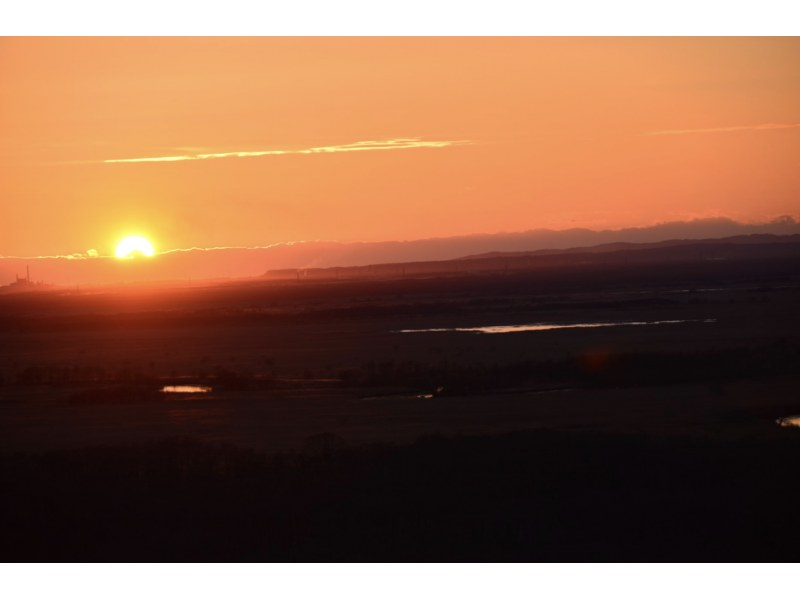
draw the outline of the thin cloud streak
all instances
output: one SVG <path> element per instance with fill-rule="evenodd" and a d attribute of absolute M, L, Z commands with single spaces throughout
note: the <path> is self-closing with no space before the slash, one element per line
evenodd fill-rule
<path fill-rule="evenodd" d="M 260 246 L 224 246 L 202 247 L 195 246 L 186 248 L 177 248 L 156 252 L 156 255 L 165 255 L 175 253 L 200 252 L 210 252 L 226 250 L 257 250 L 272 249 L 278 247 L 300 245 L 308 243 L 325 242 L 320 240 L 313 240 L 311 241 L 297 241 L 281 242 Z"/>
<path fill-rule="evenodd" d="M 249 151 L 186 154 L 180 155 L 102 160 L 105 164 L 124 163 L 171 162 L 232 158 L 242 158 L 287 155 L 304 155 L 364 151 L 380 151 L 404 149 L 429 148 L 438 148 L 472 144 L 471 140 L 439 141 L 425 141 L 418 138 L 399 138 L 394 139 L 375 141 L 361 141 L 348 144 L 317 147 L 302 149 Z"/>
<path fill-rule="evenodd" d="M 765 124 L 726 127 L 699 129 L 667 130 L 644 133 L 645 136 L 676 135 L 704 133 L 730 132 L 741 131 L 768 130 L 800 128 L 800 123 L 780 124 L 782 123 L 767 123 Z"/>
<path fill-rule="evenodd" d="M 112 256 L 87 254 L 79 253 L 73 253 L 75 254 L 52 255 L 30 256 L 4 255 L 0 255 L 0 260 L 44 260 L 55 259 L 78 260 L 93 260 L 108 257 L 114 257 Z"/>
<path fill-rule="evenodd" d="M 263 250 L 272 249 L 280 247 L 291 247 L 297 245 L 319 243 L 338 243 L 338 241 L 327 241 L 319 239 L 312 240 L 280 242 L 268 245 L 250 246 L 233 246 L 193 247 L 169 249 L 155 252 L 154 256 L 167 255 L 177 253 L 206 252 L 212 252 L 230 250 Z M 90 250 L 85 253 L 61 254 L 33 256 L 0 255 L 0 260 L 50 260 L 54 259 L 65 260 L 86 260 L 109 259 L 118 259 L 114 254 L 101 254 L 95 250 Z"/>

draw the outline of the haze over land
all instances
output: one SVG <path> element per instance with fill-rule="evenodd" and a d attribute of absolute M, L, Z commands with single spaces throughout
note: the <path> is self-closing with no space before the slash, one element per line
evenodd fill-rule
<path fill-rule="evenodd" d="M 22 258 L 0 258 L 0 283 L 7 284 L 15 280 L 15 276 L 24 274 L 27 266 L 32 267 L 32 280 L 59 285 L 77 285 L 155 281 L 198 282 L 202 280 L 260 276 L 269 270 L 324 268 L 394 263 L 448 260 L 496 252 L 525 252 L 589 247 L 609 243 L 646 243 L 685 239 L 711 239 L 745 235 L 800 235 L 800 224 L 789 215 L 764 224 L 744 224 L 722 218 L 666 223 L 654 226 L 612 230 L 571 229 L 562 231 L 540 230 L 406 241 L 361 243 L 313 242 L 278 244 L 270 247 L 191 249 L 167 252 L 152 258 L 141 258 L 122 263 L 111 257 L 95 257 L 82 254 L 56 257 Z"/>

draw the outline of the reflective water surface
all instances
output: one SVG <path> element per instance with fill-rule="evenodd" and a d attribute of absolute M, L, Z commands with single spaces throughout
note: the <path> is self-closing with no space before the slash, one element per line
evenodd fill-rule
<path fill-rule="evenodd" d="M 403 394 L 387 395 L 367 397 L 362 398 L 363 401 L 373 401 L 396 400 L 408 400 L 427 399 L 431 399 L 435 396 L 431 393 L 421 394 Z"/>
<path fill-rule="evenodd" d="M 212 391 L 212 387 L 195 385 L 168 385 L 161 388 L 161 392 L 168 393 L 181 393 L 185 394 L 204 393 L 208 393 Z"/>
<path fill-rule="evenodd" d="M 450 332 L 454 331 L 490 334 L 533 331 L 539 331 L 576 328 L 594 328 L 620 326 L 632 326 L 655 325 L 685 323 L 691 322 L 712 323 L 717 319 L 704 319 L 702 320 L 671 320 L 649 321 L 607 322 L 600 322 L 565 324 L 540 323 L 528 324 L 470 327 L 415 329 L 407 329 L 396 331 L 401 333 L 424 332 Z"/>

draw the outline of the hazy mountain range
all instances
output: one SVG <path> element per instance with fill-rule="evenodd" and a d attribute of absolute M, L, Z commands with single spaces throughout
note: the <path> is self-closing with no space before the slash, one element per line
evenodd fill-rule
<path fill-rule="evenodd" d="M 800 257 L 800 235 L 753 234 L 716 239 L 693 240 L 689 239 L 667 241 L 656 243 L 613 243 L 590 247 L 526 252 L 494 252 L 450 260 L 389 263 L 357 266 L 299 269 L 280 269 L 267 271 L 265 277 L 272 280 L 345 280 L 387 278 L 418 278 L 519 272 L 572 271 L 576 266 L 584 271 L 601 269 L 608 266 L 645 267 L 652 272 L 681 264 L 684 268 L 707 262 L 726 262 L 726 271 L 759 262 L 765 264 L 779 260 L 797 274 L 797 261 Z"/>
<path fill-rule="evenodd" d="M 747 243 L 747 235 L 800 235 L 800 223 L 789 215 L 762 224 L 743 224 L 727 218 L 715 218 L 658 224 L 653 226 L 610 230 L 571 229 L 558 231 L 544 229 L 513 233 L 487 234 L 408 241 L 346 243 L 318 241 L 280 244 L 255 248 L 199 248 L 168 252 L 151 259 L 120 261 L 113 258 L 84 256 L 33 258 L 0 258 L 0 284 L 13 283 L 16 275 L 25 276 L 26 265 L 31 267 L 31 280 L 60 285 L 78 285 L 154 281 L 182 281 L 261 276 L 269 270 L 322 268 L 394 263 L 436 261 L 500 254 L 552 253 L 567 249 L 577 252 L 617 251 L 626 248 L 625 244 L 648 244 L 689 239 L 694 240 L 739 237 L 734 243 Z"/>
<path fill-rule="evenodd" d="M 266 257 L 271 261 L 266 269 L 353 266 L 387 263 L 446 260 L 494 252 L 521 252 L 589 247 L 609 243 L 648 243 L 679 239 L 710 239 L 753 234 L 800 234 L 800 223 L 788 215 L 763 224 L 743 224 L 727 218 L 716 218 L 658 224 L 654 226 L 598 231 L 581 228 L 556 231 L 543 229 L 512 233 L 502 233 L 403 241 L 363 243 L 329 243 L 317 242 L 278 246 L 270 249 Z"/>

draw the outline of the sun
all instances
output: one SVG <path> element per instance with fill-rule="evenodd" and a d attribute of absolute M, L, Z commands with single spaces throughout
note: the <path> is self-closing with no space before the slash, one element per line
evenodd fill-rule
<path fill-rule="evenodd" d="M 117 245 L 115 251 L 115 256 L 120 259 L 131 259 L 138 256 L 150 257 L 154 255 L 155 251 L 150 241 L 143 237 L 139 236 L 128 236 L 121 240 Z"/>

